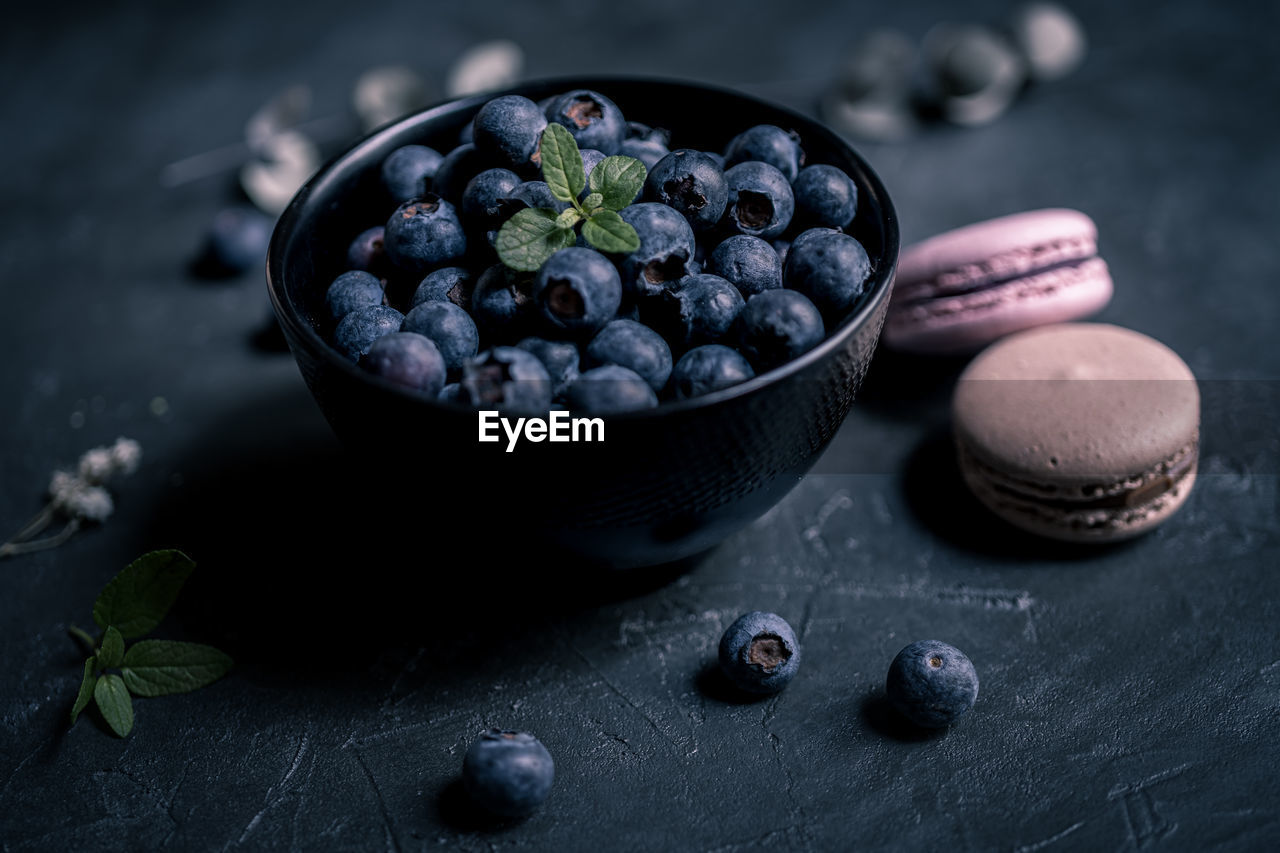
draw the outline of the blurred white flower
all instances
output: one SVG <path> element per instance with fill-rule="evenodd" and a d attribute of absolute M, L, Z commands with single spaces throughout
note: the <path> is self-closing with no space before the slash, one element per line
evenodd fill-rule
<path fill-rule="evenodd" d="M 105 482 L 117 469 L 110 449 L 105 447 L 98 447 L 85 452 L 79 460 L 78 470 L 80 478 L 90 484 L 99 484 Z"/>
<path fill-rule="evenodd" d="M 103 488 L 99 486 L 88 486 L 73 493 L 65 508 L 69 514 L 84 520 L 102 523 L 111 515 L 114 509 L 114 503 L 109 493 Z"/>
<path fill-rule="evenodd" d="M 141 446 L 137 441 L 123 437 L 119 437 L 111 449 L 111 455 L 118 471 L 127 476 L 135 472 L 139 465 L 142 453 Z"/>

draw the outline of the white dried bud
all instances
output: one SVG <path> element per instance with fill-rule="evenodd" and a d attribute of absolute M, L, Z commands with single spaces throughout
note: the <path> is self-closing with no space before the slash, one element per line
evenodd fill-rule
<path fill-rule="evenodd" d="M 127 476 L 135 472 L 139 465 L 142 453 L 141 446 L 137 441 L 123 437 L 119 437 L 111 448 L 110 452 L 117 471 Z"/>
<path fill-rule="evenodd" d="M 90 484 L 99 484 L 104 482 L 117 470 L 110 448 L 100 447 L 89 450 L 82 455 L 79 461 L 78 470 L 80 478 Z"/>
<path fill-rule="evenodd" d="M 97 486 L 89 486 L 72 493 L 65 507 L 66 511 L 73 516 L 86 520 L 100 523 L 106 520 L 112 513 L 114 509 L 113 501 L 110 495 L 104 488 Z"/>
<path fill-rule="evenodd" d="M 58 470 L 53 473 L 48 490 L 49 495 L 55 506 L 65 506 L 71 495 L 85 487 L 84 482 L 78 477 L 70 472 Z"/>

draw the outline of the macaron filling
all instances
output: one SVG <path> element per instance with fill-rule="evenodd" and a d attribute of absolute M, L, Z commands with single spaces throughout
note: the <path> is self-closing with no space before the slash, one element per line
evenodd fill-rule
<path fill-rule="evenodd" d="M 956 266 L 939 272 L 929 278 L 899 280 L 895 286 L 895 302 L 904 307 L 926 300 L 975 292 L 1004 285 L 1022 278 L 1050 273 L 1064 269 L 1073 269 L 1092 261 L 1106 265 L 1097 256 L 1096 238 L 1083 234 L 1065 237 L 999 253 L 985 259 Z"/>
<path fill-rule="evenodd" d="M 1020 297 L 1048 295 L 1083 283 L 1095 281 L 1107 272 L 1106 262 L 1099 257 L 1064 261 L 1031 273 L 1012 275 L 1004 279 L 986 281 L 964 289 L 956 288 L 953 292 L 911 298 L 895 306 L 888 319 L 890 325 L 900 324 L 905 320 L 916 321 L 924 317 L 940 317 L 977 312 L 1005 304 L 1015 292 Z"/>

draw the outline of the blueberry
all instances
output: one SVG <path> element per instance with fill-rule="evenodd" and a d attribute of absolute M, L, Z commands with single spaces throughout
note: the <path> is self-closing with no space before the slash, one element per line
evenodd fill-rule
<path fill-rule="evenodd" d="M 381 305 L 367 305 L 348 312 L 335 327 L 333 339 L 335 345 L 350 361 L 357 362 L 367 353 L 374 342 L 381 337 L 398 331 L 404 319 L 400 312 L 390 307 Z"/>
<path fill-rule="evenodd" d="M 699 274 L 686 277 L 672 290 L 666 291 L 652 308 L 655 324 L 677 351 L 705 344 L 717 343 L 728 334 L 745 303 L 739 291 L 728 281 L 716 275 Z"/>
<path fill-rule="evenodd" d="M 781 263 L 785 265 L 786 258 L 789 252 L 791 241 L 782 239 L 776 239 L 770 242 L 770 244 L 776 252 Z"/>
<path fill-rule="evenodd" d="M 857 187 L 845 172 L 831 165 L 815 165 L 806 167 L 800 171 L 792 186 L 795 203 L 795 221 L 805 226 L 840 228 L 848 226 L 855 216 L 857 207 Z"/>
<path fill-rule="evenodd" d="M 640 240 L 640 248 L 625 257 L 619 263 L 624 290 L 634 297 L 652 296 L 671 286 L 689 273 L 687 263 L 693 259 L 695 251 L 695 236 L 686 218 L 667 205 L 656 203 L 641 203 L 628 206 L 619 213 L 620 217 L 634 227 Z"/>
<path fill-rule="evenodd" d="M 460 382 L 455 382 L 444 385 L 437 398 L 439 401 L 449 403 L 457 403 L 467 405 L 468 402 L 465 396 Z"/>
<path fill-rule="evenodd" d="M 483 733 L 469 746 L 463 761 L 462 777 L 464 788 L 476 803 L 490 812 L 503 817 L 523 817 L 533 812 L 549 796 L 554 780 L 554 761 L 539 739 L 530 734 L 492 729 Z"/>
<path fill-rule="evenodd" d="M 551 209 L 557 212 L 561 212 L 570 206 L 568 202 L 564 202 L 555 198 L 547 184 L 543 181 L 527 181 L 522 183 L 509 193 L 502 201 L 506 203 L 508 217 L 525 208 Z"/>
<path fill-rule="evenodd" d="M 712 252 L 706 267 L 707 271 L 725 278 L 733 284 L 745 298 L 765 291 L 782 287 L 782 261 L 772 245 L 759 238 L 748 235 L 734 235 L 722 241 Z"/>
<path fill-rule="evenodd" d="M 511 339 L 518 336 L 520 331 L 527 323 L 532 307 L 532 280 L 527 274 L 514 271 L 500 263 L 491 266 L 482 273 L 472 294 L 471 313 L 480 329 L 488 336 L 504 339 Z"/>
<path fill-rule="evenodd" d="M 432 272 L 423 279 L 412 296 L 410 307 L 415 308 L 428 301 L 447 301 L 465 310 L 470 310 L 472 295 L 475 285 L 475 279 L 471 271 L 463 267 L 445 267 Z"/>
<path fill-rule="evenodd" d="M 579 376 L 579 351 L 574 343 L 563 341 L 552 341 L 537 337 L 527 337 L 517 343 L 516 347 L 530 353 L 539 359 L 551 377 L 553 398 L 560 398 L 570 383 Z"/>
<path fill-rule="evenodd" d="M 360 365 L 369 372 L 401 386 L 436 397 L 444 385 L 446 373 L 445 361 L 435 344 L 423 335 L 402 331 L 384 335 L 372 343 L 367 353 L 360 359 Z"/>
<path fill-rule="evenodd" d="M 758 373 L 778 366 L 810 350 L 822 340 L 825 334 L 821 314 L 807 297 L 791 290 L 777 288 L 751 297 L 739 316 L 740 349 Z"/>
<path fill-rule="evenodd" d="M 590 193 L 589 179 L 592 172 L 597 165 L 607 157 L 602 151 L 591 149 L 581 149 L 580 153 L 583 164 L 584 175 L 587 180 L 587 184 L 579 195 L 579 200 L 585 199 Z"/>
<path fill-rule="evenodd" d="M 728 200 L 728 187 L 722 170 L 707 154 L 691 149 L 679 149 L 670 153 L 655 165 L 648 175 L 644 188 L 644 197 L 647 201 L 663 203 L 684 214 L 695 231 L 705 231 L 716 225 L 721 219 Z"/>
<path fill-rule="evenodd" d="M 372 274 L 362 271 L 348 271 L 336 277 L 326 291 L 325 302 L 329 317 L 335 323 L 352 311 L 360 307 L 386 305 L 386 296 L 382 282 Z"/>
<path fill-rule="evenodd" d="M 607 155 L 616 154 L 625 136 L 626 123 L 620 110 L 614 102 L 600 93 L 584 89 L 579 89 L 561 95 L 553 100 L 546 110 L 546 120 L 557 122 L 568 129 L 577 142 L 580 149 L 596 149 Z"/>
<path fill-rule="evenodd" d="M 657 407 L 658 399 L 652 387 L 640 376 L 631 369 L 615 364 L 609 364 L 585 371 L 568 386 L 564 395 L 570 412 L 592 414 L 608 414 Z"/>
<path fill-rule="evenodd" d="M 206 256 L 220 274 L 236 274 L 265 265 L 267 252 L 275 220 L 248 206 L 223 209 L 216 214 L 210 226 L 206 252 Z"/>
<path fill-rule="evenodd" d="M 886 681 L 886 694 L 891 705 L 904 716 L 919 726 L 930 728 L 945 727 L 957 721 L 973 707 L 978 694 L 978 677 L 972 663 L 964 653 L 950 645 L 934 640 L 914 642 L 900 651 L 891 664 Z"/>
<path fill-rule="evenodd" d="M 349 245 L 347 253 L 347 269 L 368 271 L 377 274 L 384 273 L 389 263 L 385 253 L 384 239 L 385 229 L 382 225 L 371 227 L 360 233 Z"/>
<path fill-rule="evenodd" d="M 454 203 L 460 203 L 466 185 L 475 175 L 494 164 L 472 144 L 462 144 L 446 155 L 436 171 L 432 184 L 432 192 L 441 197 Z"/>
<path fill-rule="evenodd" d="M 409 311 L 402 324 L 401 331 L 420 334 L 431 340 L 438 349 L 448 372 L 460 369 L 466 360 L 477 354 L 479 337 L 476 325 L 469 314 L 461 308 L 448 301 L 426 301 Z"/>
<path fill-rule="evenodd" d="M 786 286 L 808 296 L 832 325 L 842 319 L 858 300 L 871 273 L 870 261 L 865 249 L 857 239 L 832 229 L 817 228 L 804 231 L 792 242 L 784 267 L 784 281 Z"/>
<path fill-rule="evenodd" d="M 755 161 L 769 164 L 781 172 L 788 183 L 795 180 L 804 159 L 798 135 L 772 125 L 757 125 L 742 132 L 731 140 L 724 153 L 726 166 L 731 167 L 741 163 Z"/>
<path fill-rule="evenodd" d="M 537 357 L 523 350 L 512 347 L 499 346 L 479 354 L 465 363 L 461 382 L 463 399 L 476 408 L 497 408 L 503 410 L 535 413 L 547 411 L 551 403 L 552 391 L 551 382 L 547 372 Z"/>
<path fill-rule="evenodd" d="M 618 151 L 619 155 L 632 157 L 642 162 L 647 170 L 652 170 L 661 159 L 670 153 L 668 147 L 663 143 L 655 140 L 635 139 L 626 139 L 621 144 Z"/>
<path fill-rule="evenodd" d="M 668 145 L 670 140 L 670 134 L 666 129 L 652 127 L 640 122 L 626 121 L 625 140 L 657 141 L 664 146 Z"/>
<path fill-rule="evenodd" d="M 505 166 L 524 174 L 536 172 L 539 162 L 538 152 L 542 134 L 547 125 L 547 119 L 533 101 L 522 96 L 510 95 L 492 99 L 481 107 L 473 120 L 475 147 Z"/>
<path fill-rule="evenodd" d="M 468 227 L 486 231 L 500 227 L 509 215 L 503 202 L 523 183 L 520 177 L 508 169 L 495 168 L 482 171 L 468 182 L 462 196 L 461 205 L 462 214 Z"/>
<path fill-rule="evenodd" d="M 391 216 L 385 227 L 385 246 L 388 257 L 400 269 L 411 274 L 424 275 L 430 270 L 460 258 L 465 254 L 467 243 L 463 229 L 453 205 L 433 193 L 428 193 L 420 198 L 401 204 Z"/>
<path fill-rule="evenodd" d="M 790 222 L 794 212 L 794 198 L 790 184 L 782 172 L 767 163 L 751 161 L 734 165 L 725 172 L 725 179 L 728 185 L 728 202 L 723 221 L 729 232 L 747 234 L 768 240 L 780 236 Z"/>
<path fill-rule="evenodd" d="M 717 344 L 709 344 L 691 349 L 682 356 L 673 369 L 671 383 L 677 399 L 686 399 L 706 394 L 744 382 L 755 375 L 749 363 L 740 353 L 729 347 Z"/>
<path fill-rule="evenodd" d="M 657 332 L 645 325 L 629 320 L 622 319 L 609 322 L 591 340 L 585 349 L 586 365 L 590 367 L 609 364 L 615 364 L 628 368 L 640 376 L 657 392 L 665 386 L 672 369 L 672 356 L 669 346 Z"/>
<path fill-rule="evenodd" d="M 743 691 L 756 694 L 771 694 L 779 692 L 794 678 L 800 663 L 800 649 L 792 628 L 782 617 L 770 612 L 753 611 L 742 615 L 724 632 L 719 645 L 719 662 L 724 673 L 733 684 Z"/>
<path fill-rule="evenodd" d="M 418 198 L 431 189 L 433 177 L 444 158 L 434 149 L 420 145 L 406 145 L 391 152 L 383 161 L 381 168 L 382 183 L 393 200 L 398 204 Z"/>
<path fill-rule="evenodd" d="M 589 336 L 597 331 L 614 317 L 621 303 L 622 289 L 618 271 L 607 258 L 592 249 L 571 247 L 557 251 L 538 270 L 533 283 L 533 293 L 543 326 L 557 336 Z"/>

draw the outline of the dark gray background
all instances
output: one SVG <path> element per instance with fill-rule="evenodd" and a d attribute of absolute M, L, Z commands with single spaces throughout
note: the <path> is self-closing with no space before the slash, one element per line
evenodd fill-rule
<path fill-rule="evenodd" d="M 957 484 L 945 436 L 948 391 L 958 366 L 879 358 L 836 444 L 786 501 L 687 572 L 618 580 L 530 562 L 498 586 L 480 543 L 452 543 L 444 533 L 318 525 L 346 502 L 370 499 L 324 486 L 344 460 L 288 356 L 264 354 L 249 344 L 267 309 L 260 276 L 203 284 L 185 273 L 211 215 L 232 196 L 229 173 L 164 190 L 158 176 L 166 163 L 238 141 L 247 115 L 287 84 L 310 84 L 319 116 L 342 112 L 357 74 L 376 63 L 407 63 L 437 82 L 466 45 L 499 36 L 523 43 L 531 76 L 592 72 L 657 73 L 736 86 L 808 111 L 848 45 L 868 28 L 897 25 L 916 38 L 938 19 L 1000 20 L 1014 4 L 766 2 L 560 3 L 215 4 L 26 6 L 1 34 L 0 274 L 7 306 L 0 316 L 0 526 L 6 534 L 39 509 L 50 471 L 123 434 L 143 443 L 144 466 L 116 489 L 117 515 L 57 551 L 0 562 L 0 849 L 698 849 L 1265 849 L 1279 842 L 1280 668 L 1275 379 L 1280 378 L 1276 191 L 1280 184 L 1276 4 L 1074 2 L 1093 39 L 1089 62 L 1072 78 L 1032 91 L 1003 121 L 979 130 L 937 129 L 904 145 L 859 145 L 893 194 L 907 242 L 978 219 L 1040 206 L 1077 206 L 1097 220 L 1117 295 L 1101 318 L 1151 334 L 1180 352 L 1203 382 L 1206 424 L 1201 478 L 1184 510 L 1157 532 L 1127 546 L 1082 552 L 1020 538 L 985 517 Z M 134 735 L 116 740 L 93 713 L 66 729 L 83 659 L 65 627 L 87 623 L 98 588 L 133 556 L 160 545 L 186 548 L 215 583 L 193 588 L 160 635 L 214 641 L 237 653 L 234 675 L 196 694 L 139 701 Z M 520 825 L 488 825 L 466 809 L 455 784 L 466 743 L 488 725 L 535 731 L 557 759 L 557 786 L 542 811 Z M 887 663 L 905 643 L 930 636 L 955 643 L 975 660 L 983 690 L 973 714 L 953 730 L 925 739 L 898 726 L 877 701 Z M 740 704 L 707 673 L 721 630 L 744 609 L 776 609 L 798 629 L 805 654 L 801 674 L 779 698 Z M 382 585 L 401 572 L 440 579 L 377 631 Z M 403 566 L 368 566 L 351 557 L 364 537 L 405 541 Z M 523 484 L 500 484 L 510 501 L 536 499 Z"/>

